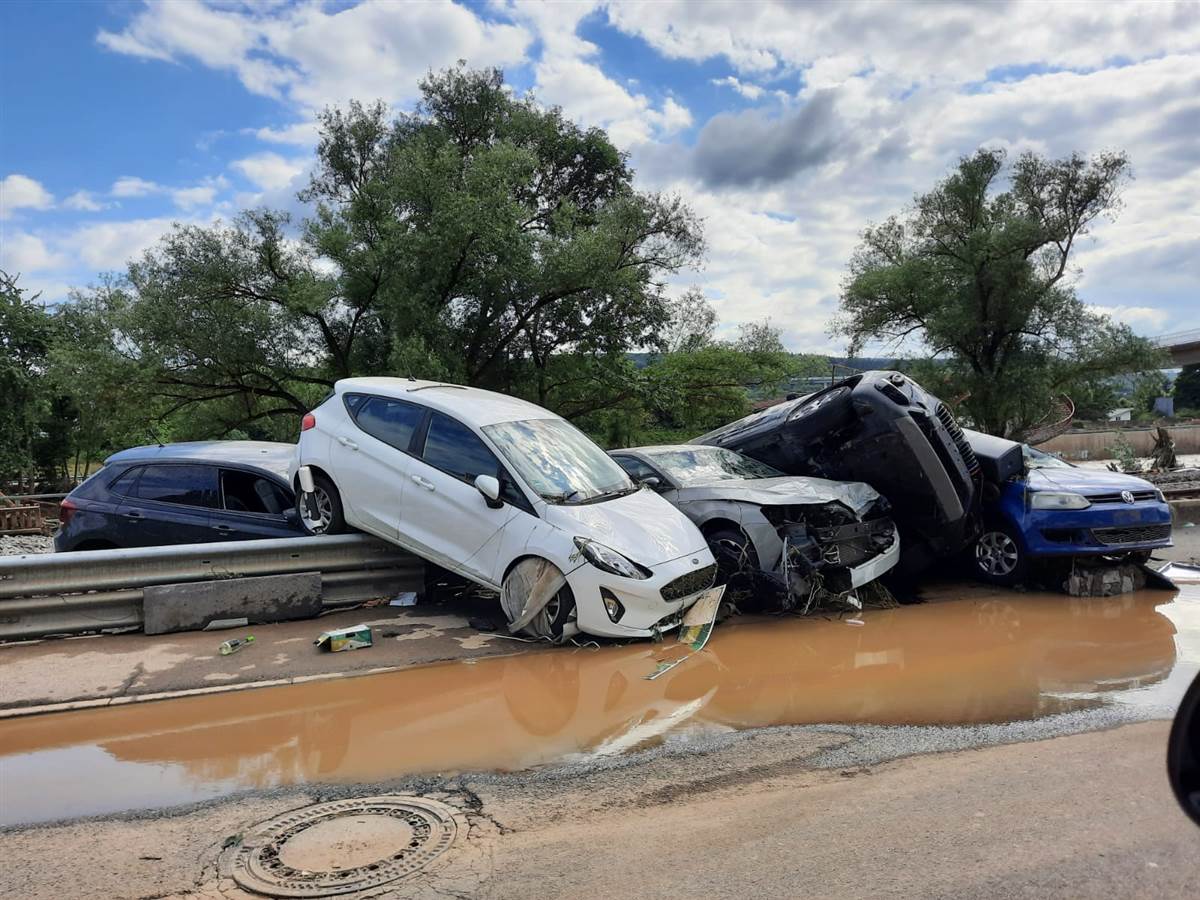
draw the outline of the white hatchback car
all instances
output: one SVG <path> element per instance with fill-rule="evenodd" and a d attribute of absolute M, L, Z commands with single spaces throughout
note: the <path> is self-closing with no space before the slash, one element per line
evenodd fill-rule
<path fill-rule="evenodd" d="M 311 533 L 336 532 L 352 526 L 397 544 L 457 574 L 501 593 L 510 624 L 555 641 L 579 632 L 612 637 L 652 636 L 676 625 L 686 609 L 716 580 L 716 564 L 699 529 L 660 495 L 638 487 L 604 451 L 566 420 L 529 402 L 477 388 L 398 378 L 355 378 L 338 381 L 331 396 L 305 417 L 291 473 L 302 520 Z M 532 610 L 525 597 L 549 592 Z"/>

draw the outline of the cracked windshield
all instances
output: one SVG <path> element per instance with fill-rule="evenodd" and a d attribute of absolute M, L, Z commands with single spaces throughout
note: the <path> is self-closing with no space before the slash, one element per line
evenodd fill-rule
<path fill-rule="evenodd" d="M 27 900 L 190 898 L 878 898 L 1195 898 L 1200 880 L 1200 318 L 1200 177 L 1200 0 L 1009 4 L 634 0 L 271 0 L 9 0 L 0 11 L 0 501 L 0 895 Z"/>

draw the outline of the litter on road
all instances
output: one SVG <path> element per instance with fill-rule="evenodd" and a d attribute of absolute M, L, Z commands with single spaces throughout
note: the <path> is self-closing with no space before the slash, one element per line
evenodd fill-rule
<path fill-rule="evenodd" d="M 323 632 L 313 643 L 321 650 L 328 652 L 337 652 L 373 646 L 373 640 L 371 628 L 364 624 Z"/>

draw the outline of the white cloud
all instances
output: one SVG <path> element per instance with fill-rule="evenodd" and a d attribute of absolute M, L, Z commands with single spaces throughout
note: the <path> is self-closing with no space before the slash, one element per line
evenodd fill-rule
<path fill-rule="evenodd" d="M 742 81 L 734 76 L 729 76 L 722 78 L 717 78 L 711 79 L 711 84 L 719 86 L 726 86 L 731 88 L 744 97 L 751 100 L 756 100 L 764 94 L 765 90 L 762 86 L 749 82 Z"/>
<path fill-rule="evenodd" d="M 0 182 L 0 219 L 10 218 L 15 211 L 21 209 L 46 210 L 54 205 L 54 197 L 36 180 L 21 174 L 14 173 L 7 176 Z"/>
<path fill-rule="evenodd" d="M 250 92 L 289 100 L 295 107 L 308 112 L 354 99 L 402 102 L 415 97 L 418 80 L 430 70 L 443 68 L 462 58 L 474 66 L 509 65 L 521 62 L 532 39 L 526 28 L 484 20 L 463 6 L 444 0 L 405 4 L 372 0 L 340 9 L 310 2 L 292 7 L 209 5 L 193 0 L 176 0 L 170 3 L 148 4 L 120 33 L 101 31 L 97 40 L 109 50 L 146 59 L 178 61 L 195 60 L 211 68 L 233 72 Z"/>
<path fill-rule="evenodd" d="M 280 128 L 272 128 L 266 127 L 250 130 L 258 139 L 267 143 L 286 144 L 301 146 L 313 146 L 317 143 L 319 136 L 317 123 L 313 120 L 309 120 Z"/>
<path fill-rule="evenodd" d="M 0 245 L 0 269 L 13 274 L 33 274 L 62 266 L 66 259 L 60 254 L 52 252 L 41 238 L 29 233 L 19 231 L 6 233 Z"/>
<path fill-rule="evenodd" d="M 96 200 L 92 193 L 84 190 L 80 190 L 66 198 L 62 203 L 65 208 L 77 211 L 90 212 L 100 211 L 105 205 Z"/>
<path fill-rule="evenodd" d="M 304 157 L 288 159 L 276 153 L 266 152 L 235 161 L 230 165 L 265 191 L 278 191 L 289 186 L 295 179 L 305 171 L 310 161 Z"/>
<path fill-rule="evenodd" d="M 161 192 L 165 189 L 160 185 L 154 182 L 134 176 L 122 176 L 115 181 L 110 190 L 112 196 L 120 198 L 131 198 L 142 197 Z"/>
<path fill-rule="evenodd" d="M 1129 325 L 1137 330 L 1147 332 L 1160 331 L 1170 318 L 1170 314 L 1163 310 L 1151 307 L 1141 306 L 1108 306 L 1090 305 L 1089 308 L 1094 312 L 1102 314 Z"/>

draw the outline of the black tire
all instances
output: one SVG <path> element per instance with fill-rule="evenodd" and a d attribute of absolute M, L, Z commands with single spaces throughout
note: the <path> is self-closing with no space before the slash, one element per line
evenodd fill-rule
<path fill-rule="evenodd" d="M 977 578 L 987 583 L 1005 586 L 1011 586 L 1023 583 L 1029 573 L 1030 561 L 1019 537 L 1010 526 L 1000 523 L 986 523 L 981 533 L 973 544 L 970 552 L 972 569 Z"/>
<path fill-rule="evenodd" d="M 528 627 L 537 636 L 557 642 L 562 640 L 566 625 L 576 617 L 576 601 L 569 585 L 565 583 L 556 594 L 533 620 Z"/>
<path fill-rule="evenodd" d="M 739 529 L 727 527 L 717 527 L 706 533 L 707 543 L 717 562 L 718 570 L 718 583 L 727 584 L 732 577 L 740 572 L 755 572 L 761 567 L 756 550 L 746 534 Z"/>
<path fill-rule="evenodd" d="M 789 427 L 801 429 L 806 435 L 814 436 L 823 435 L 840 429 L 852 423 L 856 417 L 851 399 L 852 387 L 842 385 L 812 397 L 797 405 L 789 415 Z"/>
<path fill-rule="evenodd" d="M 303 492 L 296 492 L 296 507 L 302 525 L 309 534 L 342 534 L 351 530 L 345 521 L 342 503 L 336 486 L 324 475 L 314 473 L 313 482 L 314 489 L 313 493 L 320 513 L 319 519 L 315 519 L 310 515 L 307 503 L 307 495 Z"/>

